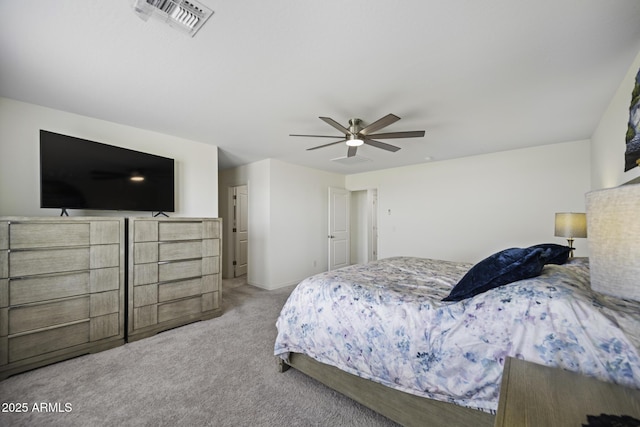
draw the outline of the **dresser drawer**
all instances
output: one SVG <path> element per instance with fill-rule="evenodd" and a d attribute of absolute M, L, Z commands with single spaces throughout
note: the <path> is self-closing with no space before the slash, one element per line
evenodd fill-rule
<path fill-rule="evenodd" d="M 153 284 L 134 286 L 133 293 L 133 307 L 140 307 L 158 303 L 158 283 L 153 283 Z"/>
<path fill-rule="evenodd" d="M 9 253 L 9 262 L 11 266 L 11 277 L 19 277 L 31 275 L 43 274 L 83 270 L 88 270 L 90 266 L 90 247 L 84 247 L 82 248 L 74 248 L 51 250 L 13 251 Z"/>
<path fill-rule="evenodd" d="M 160 282 L 169 281 L 192 278 L 201 276 L 203 271 L 202 267 L 203 263 L 201 259 L 196 260 L 170 262 L 159 265 L 158 277 Z"/>
<path fill-rule="evenodd" d="M 158 302 L 165 302 L 183 298 L 202 294 L 202 277 L 190 280 L 158 284 Z"/>
<path fill-rule="evenodd" d="M 220 274 L 214 274 L 212 275 L 206 275 L 202 277 L 202 292 L 205 293 L 219 291 L 220 281 Z"/>
<path fill-rule="evenodd" d="M 89 283 L 90 275 L 88 270 L 83 272 L 71 273 L 67 274 L 42 276 L 13 280 L 9 280 L 9 295 L 10 305 L 18 305 L 81 295 L 89 293 Z"/>
<path fill-rule="evenodd" d="M 90 321 L 90 341 L 96 341 L 110 337 L 117 336 L 120 332 L 120 318 L 118 313 L 111 314 L 97 317 L 92 317 Z"/>
<path fill-rule="evenodd" d="M 157 316 L 158 322 L 163 322 L 171 320 L 190 315 L 196 315 L 201 313 L 202 307 L 201 296 L 190 298 L 168 303 L 158 305 L 158 314 Z"/>
<path fill-rule="evenodd" d="M 9 226 L 9 222 L 7 221 L 0 221 L 0 250 L 5 250 L 9 248 L 8 241 L 9 231 L 8 233 Z"/>
<path fill-rule="evenodd" d="M 202 267 L 203 275 L 208 275 L 215 274 L 219 273 L 219 257 L 208 257 L 202 259 Z"/>
<path fill-rule="evenodd" d="M 219 308 L 219 292 L 212 292 L 210 293 L 206 293 L 202 294 L 202 312 L 214 310 Z"/>
<path fill-rule="evenodd" d="M 90 244 L 90 223 L 12 223 L 10 226 L 10 234 L 9 248 L 14 249 L 37 248 L 43 248 L 71 246 L 86 246 Z"/>
<path fill-rule="evenodd" d="M 90 249 L 90 269 L 100 268 L 115 267 L 119 266 L 120 256 L 120 249 L 118 244 L 111 244 L 109 245 L 93 245 Z"/>
<path fill-rule="evenodd" d="M 202 256 L 207 257 L 220 256 L 220 239 L 203 239 L 203 245 Z"/>
<path fill-rule="evenodd" d="M 96 293 L 90 294 L 90 309 L 89 313 L 92 318 L 109 314 L 117 313 L 119 311 L 120 301 L 118 290 Z"/>
<path fill-rule="evenodd" d="M 120 287 L 120 271 L 119 267 L 115 266 L 113 267 L 91 269 L 89 273 L 90 275 L 90 292 L 102 292 L 112 290 L 118 290 Z"/>
<path fill-rule="evenodd" d="M 221 220 L 203 220 L 203 238 L 208 239 L 219 239 L 221 236 L 221 231 L 222 229 L 221 224 Z"/>
<path fill-rule="evenodd" d="M 41 355 L 58 350 L 64 349 L 89 342 L 90 330 L 90 324 L 88 320 L 86 321 L 47 330 L 11 337 L 8 340 L 9 352 L 9 363 L 32 357 Z"/>
<path fill-rule="evenodd" d="M 133 222 L 135 225 L 133 233 L 133 242 L 157 242 L 158 238 L 158 221 L 134 220 Z"/>
<path fill-rule="evenodd" d="M 9 274 L 8 262 L 9 254 L 7 250 L 0 250 L 0 278 L 7 278 Z"/>
<path fill-rule="evenodd" d="M 187 260 L 188 259 L 201 258 L 203 255 L 203 241 L 199 240 L 195 241 L 166 243 L 159 243 L 159 261 Z"/>
<path fill-rule="evenodd" d="M 118 290 L 120 286 L 119 267 L 110 267 L 112 268 L 96 269 L 66 273 L 34 276 L 8 280 L 8 293 L 9 305 L 19 305 L 82 295 L 94 292 L 100 292 Z M 0 304 L 2 299 L 0 294 Z"/>
<path fill-rule="evenodd" d="M 86 296 L 56 301 L 10 308 L 8 316 L 9 318 L 9 334 L 16 334 L 27 331 L 76 321 L 89 318 L 90 310 L 90 296 Z"/>
<path fill-rule="evenodd" d="M 158 242 L 140 242 L 134 244 L 134 248 L 133 259 L 134 264 L 140 264 L 157 262 L 159 260 L 158 249 Z"/>
<path fill-rule="evenodd" d="M 9 303 L 9 280 L 7 279 L 0 279 L 0 308 L 7 307 L 8 307 Z M 1 333 L 0 331 L 0 335 L 2 335 Z"/>
<path fill-rule="evenodd" d="M 198 221 L 199 222 L 160 222 L 158 226 L 158 240 L 161 241 L 188 240 L 202 239 L 203 235 L 203 227 L 202 222 Z"/>
<path fill-rule="evenodd" d="M 115 221 L 106 220 L 101 221 L 92 221 L 90 224 L 90 241 L 92 245 L 101 244 L 119 244 L 120 240 L 120 229 L 121 225 L 120 221 L 114 220 Z"/>
<path fill-rule="evenodd" d="M 158 282 L 159 274 L 159 265 L 156 263 L 148 263 L 146 264 L 138 264 L 134 266 L 133 279 L 132 277 L 134 286 L 138 286 L 142 285 L 155 283 Z"/>
<path fill-rule="evenodd" d="M 151 326 L 157 325 L 158 321 L 157 310 L 157 305 L 147 305 L 149 306 L 139 307 L 134 309 L 133 314 L 133 325 L 134 329 L 139 329 Z"/>

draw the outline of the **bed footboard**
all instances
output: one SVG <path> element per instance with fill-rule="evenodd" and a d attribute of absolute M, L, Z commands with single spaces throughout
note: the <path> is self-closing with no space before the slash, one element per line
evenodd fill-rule
<path fill-rule="evenodd" d="M 487 413 L 444 402 L 417 396 L 393 389 L 342 371 L 332 366 L 321 363 L 303 354 L 291 353 L 288 363 L 279 358 L 280 373 L 286 371 L 290 366 L 369 408 L 404 426 L 429 426 L 440 427 L 465 426 L 490 427 L 494 425 L 495 416 Z"/>
<path fill-rule="evenodd" d="M 282 373 L 288 370 L 291 367 L 281 358 L 276 356 L 276 361 L 278 372 Z"/>

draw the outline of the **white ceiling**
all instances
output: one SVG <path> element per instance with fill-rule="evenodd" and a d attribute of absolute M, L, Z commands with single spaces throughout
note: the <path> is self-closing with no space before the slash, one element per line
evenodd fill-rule
<path fill-rule="evenodd" d="M 588 139 L 640 49 L 640 0 L 325 0 L 252 0 L 236 1 L 200 0 L 216 13 L 192 39 L 157 20 L 142 21 L 133 11 L 130 0 L 0 0 L 0 96 L 172 135 L 219 146 L 220 169 L 269 158 L 340 173 L 354 173 L 425 162 L 428 156 L 434 161 L 531 146 Z M 326 115 L 346 126 L 349 118 L 358 117 L 368 124 L 391 112 L 403 118 L 383 131 L 427 130 L 424 138 L 384 140 L 403 148 L 395 154 L 364 145 L 357 153 L 372 160 L 348 166 L 330 160 L 347 155 L 343 144 L 313 151 L 305 150 L 331 139 L 289 137 L 293 134 L 341 135 L 317 117 Z"/>

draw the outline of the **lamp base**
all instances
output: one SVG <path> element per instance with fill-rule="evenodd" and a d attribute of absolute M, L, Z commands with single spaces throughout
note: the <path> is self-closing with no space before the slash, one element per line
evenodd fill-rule
<path fill-rule="evenodd" d="M 575 249 L 573 245 L 574 241 L 574 239 L 572 238 L 568 238 L 567 241 L 568 241 L 568 245 L 570 249 L 569 256 L 569 258 L 573 258 L 574 256 L 574 249 Z"/>

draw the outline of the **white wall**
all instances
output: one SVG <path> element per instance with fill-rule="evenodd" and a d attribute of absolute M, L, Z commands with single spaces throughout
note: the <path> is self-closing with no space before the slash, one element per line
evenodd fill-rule
<path fill-rule="evenodd" d="M 211 145 L 100 120 L 0 97 L 0 216 L 30 216 L 59 215 L 60 209 L 39 209 L 39 133 L 41 129 L 172 158 L 176 160 L 176 212 L 170 216 L 207 217 L 216 217 L 218 213 L 217 182 L 217 146 Z M 145 216 L 150 214 L 138 212 L 86 211 L 73 210 L 68 213 L 73 216 L 88 215 L 110 215 Z"/>
<path fill-rule="evenodd" d="M 566 244 L 566 240 L 554 236 L 554 212 L 585 212 L 584 195 L 590 188 L 590 166 L 589 141 L 578 141 L 510 151 L 346 176 L 346 187 L 351 190 L 378 188 L 378 242 L 379 258 L 402 255 L 461 261 L 475 262 L 498 250 L 547 242 Z M 586 242 L 578 238 L 576 256 L 586 256 Z"/>
<path fill-rule="evenodd" d="M 640 176 L 640 167 L 636 167 L 624 173 L 625 136 L 629 117 L 629 111 L 631 100 L 631 95 L 635 82 L 635 78 L 640 68 L 640 52 L 631 66 L 608 107 L 591 139 L 592 161 L 592 180 L 591 185 L 592 189 L 610 188 L 627 182 Z"/>
<path fill-rule="evenodd" d="M 272 159 L 271 180 L 271 238 L 270 248 L 273 268 L 269 283 L 270 289 L 297 283 L 308 275 L 328 270 L 328 226 L 328 187 L 344 188 L 344 175 L 331 173 L 295 165 Z"/>
<path fill-rule="evenodd" d="M 346 176 L 324 172 L 269 159 L 220 173 L 220 209 L 222 217 L 228 211 L 225 200 L 228 186 L 247 184 L 249 189 L 249 252 L 248 283 L 268 290 L 293 284 L 310 275 L 327 270 L 327 256 L 328 186 L 345 187 L 356 192 L 356 204 L 361 211 L 366 203 L 358 202 L 360 190 L 378 188 L 378 258 L 402 255 L 475 262 L 498 250 L 514 246 L 525 246 L 545 242 L 566 243 L 566 239 L 554 237 L 554 213 L 567 211 L 584 212 L 584 194 L 589 191 L 590 173 L 589 141 L 577 141 L 373 172 Z M 231 277 L 230 245 L 224 243 L 225 277 Z M 576 256 L 587 256 L 585 239 L 578 238 Z M 232 237 L 225 235 L 224 242 L 229 242 Z"/>

